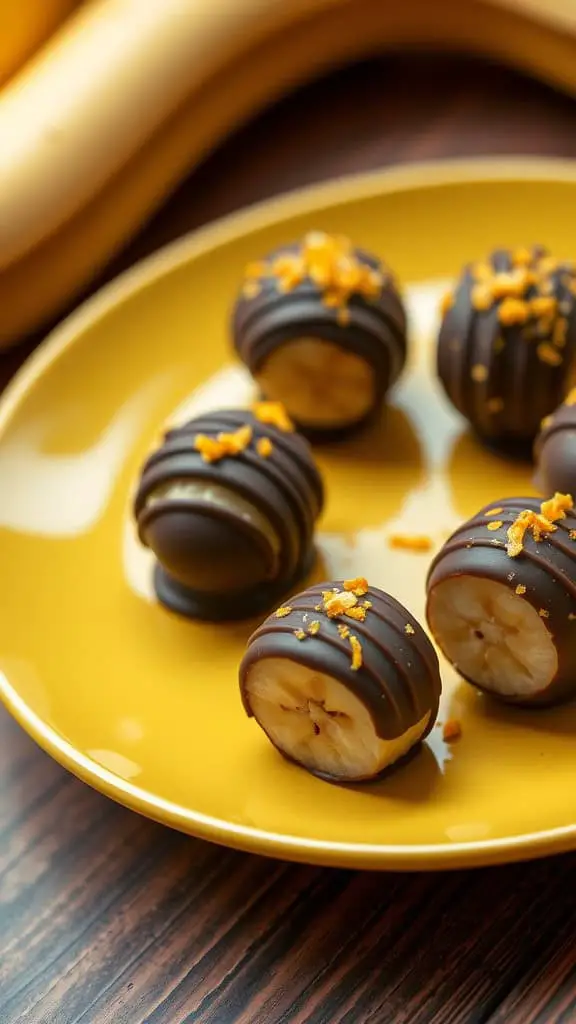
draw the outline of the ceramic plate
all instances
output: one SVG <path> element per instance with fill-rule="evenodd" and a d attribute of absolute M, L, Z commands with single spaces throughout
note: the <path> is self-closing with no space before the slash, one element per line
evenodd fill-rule
<path fill-rule="evenodd" d="M 409 869 L 475 865 L 530 857 L 576 847 L 576 709 L 530 712 L 504 709 L 477 694 L 446 667 L 440 721 L 457 717 L 463 726 L 460 740 L 446 747 L 437 728 L 417 758 L 382 783 L 345 789 L 318 781 L 282 759 L 241 709 L 235 673 L 251 624 L 199 625 L 180 620 L 154 603 L 150 560 L 135 539 L 129 511 L 139 466 L 165 423 L 179 421 L 197 410 L 251 401 L 251 383 L 232 359 L 227 334 L 228 311 L 246 262 L 313 227 L 346 234 L 387 259 L 403 281 L 411 320 L 412 356 L 383 426 L 349 442 L 316 449 L 329 496 L 317 539 L 327 578 L 366 575 L 423 617 L 425 573 L 431 556 L 390 549 L 389 537 L 396 532 L 425 532 L 438 548 L 456 525 L 484 504 L 508 494 L 533 492 L 530 467 L 507 462 L 480 447 L 444 399 L 433 372 L 437 300 L 462 263 L 500 244 L 542 241 L 562 256 L 574 256 L 575 165 L 523 160 L 448 164 L 396 170 L 325 185 L 256 207 L 171 246 L 114 282 L 67 321 L 28 363 L 3 399 L 0 421 L 0 690 L 7 707 L 42 747 L 84 780 L 127 806 L 194 835 L 262 854 L 350 867 Z"/>

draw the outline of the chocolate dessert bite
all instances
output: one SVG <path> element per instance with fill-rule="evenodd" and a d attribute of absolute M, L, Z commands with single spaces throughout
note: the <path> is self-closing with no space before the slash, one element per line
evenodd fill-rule
<path fill-rule="evenodd" d="M 359 578 L 317 585 L 294 597 L 267 618 L 250 639 L 240 667 L 240 689 L 246 713 L 252 715 L 281 754 L 319 777 L 334 782 L 359 782 L 374 779 L 415 752 L 423 738 L 431 731 L 437 715 L 441 688 L 438 659 L 430 641 L 414 617 L 393 598 Z"/>
<path fill-rule="evenodd" d="M 538 431 L 541 420 L 555 408 L 575 381 L 576 363 L 576 273 L 573 265 L 551 257 L 543 246 L 530 249 L 497 250 L 485 261 L 474 263 L 466 267 L 454 291 L 444 297 L 442 308 L 443 317 L 438 340 L 437 361 L 438 374 L 448 397 L 461 414 L 468 419 L 476 432 L 487 442 L 525 454 Z"/>
<path fill-rule="evenodd" d="M 157 557 L 154 580 L 157 597 L 165 606 L 185 616 L 211 620 L 236 620 L 264 613 L 304 579 L 312 564 L 314 527 L 323 505 L 323 484 L 307 442 L 295 432 L 283 408 L 275 403 L 256 403 L 252 411 L 226 410 L 204 415 L 166 433 L 162 446 L 149 457 L 143 468 L 134 506 L 139 538 Z"/>
<path fill-rule="evenodd" d="M 465 679 L 503 701 L 532 706 L 547 706 L 576 697 L 576 516 L 571 495 L 557 494 L 545 502 L 532 498 L 506 498 L 485 508 L 454 532 L 432 563 L 427 582 L 427 617 L 431 632 L 443 653 Z"/>
<path fill-rule="evenodd" d="M 406 315 L 391 272 L 376 258 L 354 247 L 348 239 L 313 231 L 297 244 L 287 245 L 246 268 L 243 287 L 234 309 L 232 330 L 235 349 L 267 398 L 282 401 L 290 415 L 304 433 L 321 435 L 347 432 L 373 417 L 382 405 L 385 394 L 399 376 L 406 359 Z"/>
<path fill-rule="evenodd" d="M 534 455 L 536 463 L 536 479 L 538 486 L 544 494 L 558 491 L 576 494 L 576 388 L 572 388 L 566 397 L 562 405 L 542 421 L 540 432 L 535 442 Z"/>

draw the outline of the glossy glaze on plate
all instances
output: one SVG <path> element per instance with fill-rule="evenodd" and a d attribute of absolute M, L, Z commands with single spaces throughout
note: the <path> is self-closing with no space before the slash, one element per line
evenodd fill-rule
<path fill-rule="evenodd" d="M 431 556 L 389 548 L 393 533 L 426 533 L 438 548 L 456 525 L 488 500 L 515 493 L 534 493 L 530 467 L 506 461 L 478 447 L 432 377 L 436 298 L 467 257 L 503 241 L 542 239 L 555 251 L 569 253 L 572 240 L 564 212 L 576 200 L 576 170 L 563 163 L 479 163 L 385 173 L 308 191 L 238 216 L 170 248 L 115 283 L 71 319 L 27 367 L 5 397 L 0 425 L 0 558 L 4 574 L 0 608 L 0 693 L 11 711 L 44 747 L 81 777 L 133 808 L 194 834 L 262 853 L 323 863 L 370 867 L 431 868 L 511 860 L 575 846 L 576 708 L 535 713 L 494 706 L 443 666 L 445 694 L 439 719 L 459 718 L 463 737 L 447 748 L 436 728 L 413 763 L 376 785 L 347 790 L 327 785 L 283 761 L 241 709 L 236 670 L 253 622 L 229 626 L 193 624 L 167 613 L 151 598 L 151 557 L 137 543 L 130 510 L 140 465 L 165 424 L 203 409 L 250 400 L 251 384 L 230 358 L 225 317 L 246 260 L 314 227 L 348 234 L 368 249 L 383 253 L 404 283 L 413 329 L 413 356 L 384 421 L 350 441 L 315 448 L 327 488 L 327 505 L 319 526 L 318 579 L 363 575 L 392 593 L 423 622 L 425 576 Z M 419 244 L 423 237 L 436 239 L 434 248 Z"/>

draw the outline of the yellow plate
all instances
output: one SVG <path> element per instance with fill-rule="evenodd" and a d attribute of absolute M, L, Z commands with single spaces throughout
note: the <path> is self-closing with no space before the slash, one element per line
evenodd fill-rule
<path fill-rule="evenodd" d="M 422 615 L 427 556 L 391 550 L 386 540 L 393 532 L 426 532 L 438 546 L 455 524 L 489 500 L 532 490 L 530 469 L 507 463 L 481 449 L 446 403 L 432 375 L 434 310 L 438 294 L 463 261 L 502 243 L 545 242 L 559 255 L 575 255 L 571 211 L 576 203 L 576 164 L 511 160 L 453 163 L 392 171 L 325 185 L 251 209 L 173 245 L 114 282 L 67 321 L 28 363 L 3 399 L 0 420 L 0 692 L 8 708 L 39 744 L 81 778 L 129 807 L 192 834 L 255 852 L 306 861 L 369 868 L 422 869 L 491 863 L 557 852 L 576 846 L 576 709 L 535 713 L 499 709 L 453 677 L 446 667 L 441 721 L 454 716 L 462 722 L 462 738 L 447 748 L 437 728 L 417 759 L 377 786 L 343 789 L 323 783 L 283 761 L 240 708 L 235 671 L 251 624 L 204 626 L 181 621 L 156 605 L 150 596 L 150 561 L 134 539 L 129 506 L 139 466 L 165 422 L 197 408 L 247 400 L 246 376 L 230 361 L 226 316 L 245 262 L 313 227 L 349 234 L 356 242 L 385 256 L 406 284 L 414 337 L 412 357 L 383 430 L 345 444 L 317 450 L 329 497 L 318 540 L 328 576 L 364 574 Z"/>

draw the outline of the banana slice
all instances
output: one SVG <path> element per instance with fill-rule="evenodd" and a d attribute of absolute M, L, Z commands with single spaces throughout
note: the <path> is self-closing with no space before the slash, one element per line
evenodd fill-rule
<path fill-rule="evenodd" d="M 364 704 L 345 686 L 334 678 L 286 658 L 266 658 L 255 662 L 248 671 L 244 689 L 244 699 L 251 712 L 270 740 L 287 758 L 296 762 L 311 772 L 333 780 L 358 782 L 371 779 L 407 754 L 425 733 L 430 719 L 430 712 L 396 738 L 384 741 L 377 735 L 372 717 Z"/>
<path fill-rule="evenodd" d="M 256 375 L 257 382 L 268 399 L 282 401 L 291 417 L 302 425 L 321 428 L 335 428 L 362 420 L 376 404 L 376 391 L 374 371 L 364 359 L 331 342 L 311 337 L 285 343 L 270 354 Z"/>
<path fill-rule="evenodd" d="M 507 697 L 530 697 L 547 689 L 558 672 L 558 654 L 553 638 L 546 625 L 546 621 L 526 599 L 501 583 L 468 574 L 449 578 L 433 587 L 429 597 L 428 618 L 431 630 L 441 650 L 462 676 L 485 690 Z"/>
<path fill-rule="evenodd" d="M 240 689 L 246 712 L 254 717 L 275 747 L 289 759 L 328 781 L 357 782 L 373 779 L 406 757 L 432 729 L 438 710 L 441 688 L 438 658 L 422 627 L 400 603 L 359 576 L 349 580 L 318 584 L 294 596 L 265 620 L 251 636 L 239 670 Z"/>

